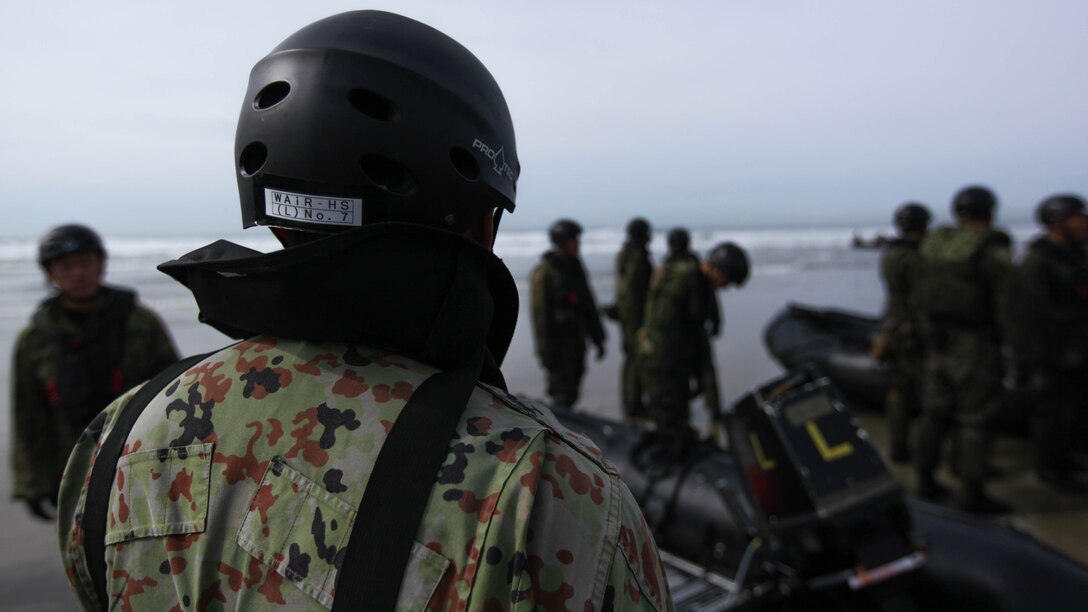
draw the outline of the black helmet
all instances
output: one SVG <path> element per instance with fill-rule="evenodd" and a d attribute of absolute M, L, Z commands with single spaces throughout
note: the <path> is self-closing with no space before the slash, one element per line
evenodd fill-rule
<path fill-rule="evenodd" d="M 511 117 L 500 89 L 490 73 L 471 52 L 441 32 L 416 21 L 383 11 L 354 11 L 322 19 L 291 35 L 253 67 L 237 127 L 234 151 L 244 227 L 269 225 L 327 233 L 379 221 L 401 221 L 464 231 L 488 208 L 513 210 L 519 166 Z"/>
<path fill-rule="evenodd" d="M 707 255 L 706 260 L 714 265 L 729 281 L 734 283 L 738 286 L 743 286 L 749 275 L 750 265 L 746 251 L 734 243 L 730 242 L 723 242 L 715 246 Z"/>
<path fill-rule="evenodd" d="M 918 203 L 911 202 L 903 205 L 896 210 L 893 220 L 896 228 L 902 233 L 917 232 L 922 232 L 926 230 L 931 220 L 931 215 L 926 207 Z"/>
<path fill-rule="evenodd" d="M 626 228 L 627 237 L 630 241 L 644 244 L 649 242 L 651 238 L 651 228 L 649 222 L 643 218 L 638 217 L 630 220 Z"/>
<path fill-rule="evenodd" d="M 560 219 L 553 223 L 549 229 L 549 238 L 553 245 L 561 245 L 579 237 L 584 229 L 575 221 L 568 219 Z"/>
<path fill-rule="evenodd" d="M 956 194 L 953 201 L 953 211 L 956 218 L 975 219 L 990 219 L 997 204 L 995 196 L 988 188 L 980 186 L 971 186 L 963 189 Z"/>
<path fill-rule="evenodd" d="M 79 224 L 67 224 L 52 229 L 40 240 L 38 254 L 38 262 L 43 268 L 54 260 L 67 255 L 83 252 L 94 252 L 105 258 L 106 254 L 102 241 L 96 232 L 90 228 Z"/>
<path fill-rule="evenodd" d="M 1040 203 L 1036 210 L 1036 218 L 1041 225 L 1048 226 L 1052 223 L 1062 221 L 1076 215 L 1084 215 L 1086 210 L 1085 201 L 1079 197 L 1071 194 L 1062 194 L 1049 197 Z"/>
<path fill-rule="evenodd" d="M 670 253 L 679 255 L 689 252 L 690 246 L 690 235 L 687 229 L 683 228 L 673 228 L 667 235 L 667 242 Z"/>

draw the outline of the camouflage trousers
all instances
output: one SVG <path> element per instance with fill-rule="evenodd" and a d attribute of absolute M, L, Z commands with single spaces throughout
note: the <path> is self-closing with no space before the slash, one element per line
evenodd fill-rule
<path fill-rule="evenodd" d="M 923 413 L 919 428 L 915 467 L 920 477 L 930 478 L 940 463 L 942 443 L 954 427 L 958 427 L 957 464 L 960 477 L 967 488 L 982 487 L 988 470 L 988 459 L 993 427 L 1000 413 L 1003 398 L 1001 382 L 1003 373 L 999 347 L 992 337 L 971 331 L 946 332 L 937 342 L 928 342 L 925 355 L 922 394 Z"/>
<path fill-rule="evenodd" d="M 553 404 L 566 407 L 573 407 L 579 398 L 581 382 L 585 372 L 585 364 L 586 348 L 584 342 L 578 343 L 564 343 L 555 347 L 550 362 L 546 365 L 546 393 Z"/>
<path fill-rule="evenodd" d="M 643 367 L 643 383 L 646 394 L 648 415 L 654 422 L 657 430 L 663 434 L 667 434 L 687 430 L 690 418 L 691 380 L 691 367 L 673 366 L 671 367 Z"/>
<path fill-rule="evenodd" d="M 923 356 L 918 353 L 895 355 L 895 373 L 886 397 L 885 413 L 888 429 L 888 444 L 895 454 L 904 454 L 910 447 L 910 432 L 911 422 L 921 414 L 921 392 L 923 381 Z"/>
<path fill-rule="evenodd" d="M 639 366 L 637 356 L 634 350 L 629 351 L 625 350 L 621 373 L 621 400 L 625 419 L 629 420 L 647 417 L 647 410 L 643 398 L 643 391 L 642 376 Z"/>

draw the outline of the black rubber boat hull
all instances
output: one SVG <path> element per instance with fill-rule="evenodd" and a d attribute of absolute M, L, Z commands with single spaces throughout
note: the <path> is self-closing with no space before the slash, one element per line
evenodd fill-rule
<path fill-rule="evenodd" d="M 946 508 L 910 499 L 905 501 L 913 528 L 913 538 L 923 549 L 927 560 L 922 568 L 858 593 L 841 592 L 780 594 L 769 606 L 749 605 L 756 609 L 814 609 L 833 604 L 832 610 L 887 610 L 906 603 L 906 610 L 997 611 L 1078 610 L 1088 606 L 1088 569 L 1023 532 Z M 757 511 L 749 498 L 738 463 L 730 453 L 708 443 L 680 462 L 647 451 L 647 433 L 635 427 L 583 414 L 555 410 L 556 415 L 570 428 L 592 439 L 619 470 L 641 507 L 662 549 L 732 579 L 737 576 L 744 552 L 758 531 Z"/>

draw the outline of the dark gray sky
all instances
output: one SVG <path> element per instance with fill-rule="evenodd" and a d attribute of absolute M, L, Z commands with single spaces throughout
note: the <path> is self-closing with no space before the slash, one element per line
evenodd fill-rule
<path fill-rule="evenodd" d="M 880 224 L 903 200 L 921 199 L 945 219 L 951 194 L 967 182 L 983 182 L 997 190 L 1006 219 L 1025 219 L 1041 197 L 1056 191 L 1088 192 L 1088 114 L 1083 107 L 1088 94 L 1088 2 L 1055 0 L 873 1 L 562 2 L 399 1 L 371 4 L 424 21 L 457 39 L 480 57 L 501 84 L 513 113 L 523 169 L 517 213 L 503 222 L 520 227 L 542 226 L 559 216 L 574 216 L 589 225 L 617 225 L 637 213 L 660 225 L 735 227 Z M 282 39 L 314 19 L 362 6 L 349 2 L 104 0 L 97 2 L 40 0 L 2 3 L 0 49 L 0 179 L 6 213 L 0 235 L 36 234 L 59 222 L 82 219 L 111 234 L 227 234 L 240 229 L 232 162 L 234 126 L 250 67 Z"/>

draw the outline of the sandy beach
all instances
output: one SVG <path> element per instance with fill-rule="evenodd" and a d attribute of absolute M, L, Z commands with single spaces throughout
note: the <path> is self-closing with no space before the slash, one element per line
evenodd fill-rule
<path fill-rule="evenodd" d="M 838 307 L 871 314 L 879 312 L 883 298 L 876 271 L 878 252 L 838 248 L 800 252 L 801 246 L 773 245 L 750 249 L 755 267 L 750 283 L 741 290 L 730 290 L 720 294 L 725 323 L 723 334 L 714 343 L 723 400 L 727 406 L 755 385 L 781 372 L 761 344 L 764 325 L 789 302 Z M 55 610 L 75 607 L 60 563 L 54 526 L 32 519 L 21 505 L 7 499 L 0 505 L 0 588 L 6 610 Z M 1029 451 L 1022 440 L 1001 440 L 995 453 L 995 463 L 1006 475 L 994 484 L 994 492 L 1013 502 L 1017 514 L 1005 519 L 1023 527 L 1050 544 L 1088 564 L 1088 499 L 1059 494 L 1039 485 L 1031 475 Z M 167 322 L 183 355 L 206 351 L 226 345 L 230 339 L 198 323 L 191 296 L 142 260 L 119 260 L 111 269 L 111 281 L 138 288 L 145 302 L 158 311 Z M 38 271 L 28 262 L 0 262 L 0 269 L 8 294 L 0 299 L 0 378 L 5 390 L 0 399 L 0 450 L 10 458 L 10 443 L 8 382 L 12 346 L 17 332 L 45 292 Z M 543 378 L 536 364 L 528 321 L 528 271 L 537 256 L 524 252 L 506 259 L 521 289 L 522 302 L 517 331 L 503 369 L 511 391 L 527 397 L 542 398 Z M 617 418 L 620 357 L 617 326 L 608 323 L 607 357 L 599 362 L 591 362 L 583 387 L 581 409 Z M 611 269 L 612 245 L 587 252 L 586 259 L 600 304 L 610 302 L 613 291 Z M 864 418 L 877 442 L 883 441 L 883 425 L 879 415 L 867 414 Z M 11 492 L 10 467 L 0 470 L 0 489 Z M 693 411 L 697 426 L 706 424 L 706 411 L 697 403 Z M 909 486 L 911 477 L 909 467 L 895 467 L 896 474 Z M 716 235 L 696 236 L 696 248 L 704 248 Z M 781 249 L 791 249 L 794 255 L 787 257 Z M 843 246 L 850 234 L 843 230 Z"/>

